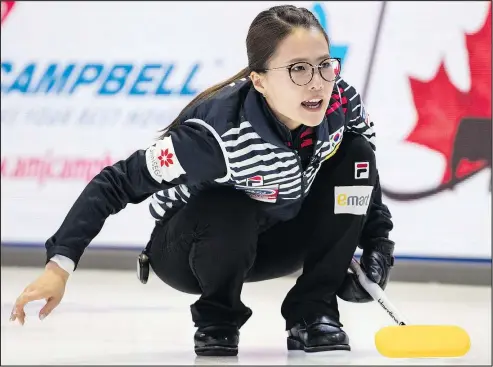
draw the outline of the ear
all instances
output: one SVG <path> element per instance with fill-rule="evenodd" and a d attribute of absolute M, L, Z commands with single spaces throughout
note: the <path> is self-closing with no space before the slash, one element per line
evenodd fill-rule
<path fill-rule="evenodd" d="M 264 76 L 254 71 L 250 73 L 250 78 L 254 87 L 257 91 L 263 95 L 267 94 L 266 93 L 266 90 L 264 86 L 265 81 Z"/>

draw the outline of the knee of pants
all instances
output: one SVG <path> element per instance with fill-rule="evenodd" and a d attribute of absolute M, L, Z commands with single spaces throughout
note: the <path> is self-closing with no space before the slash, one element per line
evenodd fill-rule
<path fill-rule="evenodd" d="M 155 272 L 162 281 L 174 288 L 185 293 L 196 294 L 201 292 L 201 287 L 198 281 L 199 272 L 212 268 L 223 260 L 228 261 L 247 259 L 249 263 L 253 255 L 256 235 L 256 207 L 251 199 L 242 193 L 231 188 L 218 188 L 204 191 L 190 199 L 184 208 L 161 229 L 153 240 L 151 263 Z"/>
<path fill-rule="evenodd" d="M 151 265 L 152 269 L 157 277 L 164 283 L 176 290 L 180 292 L 195 295 L 200 295 L 202 291 L 198 282 L 190 271 L 187 269 L 178 273 L 172 273 L 165 269 L 156 267 L 151 260 Z"/>

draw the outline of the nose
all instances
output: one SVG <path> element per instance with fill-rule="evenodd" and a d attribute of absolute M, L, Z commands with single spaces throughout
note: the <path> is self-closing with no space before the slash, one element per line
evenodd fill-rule
<path fill-rule="evenodd" d="M 324 80 L 322 78 L 320 74 L 319 69 L 315 67 L 314 69 L 313 67 L 313 72 L 314 72 L 312 80 L 310 83 L 310 89 L 312 90 L 316 90 L 318 91 L 323 89 Z"/>

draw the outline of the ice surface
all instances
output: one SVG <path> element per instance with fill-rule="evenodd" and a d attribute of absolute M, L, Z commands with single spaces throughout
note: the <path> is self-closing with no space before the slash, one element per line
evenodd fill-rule
<path fill-rule="evenodd" d="M 195 301 L 196 296 L 179 293 L 163 283 L 152 273 L 148 285 L 143 285 L 137 280 L 135 272 L 115 271 L 77 270 L 69 281 L 64 299 L 57 309 L 42 322 L 36 317 L 43 302 L 35 302 L 26 306 L 27 320 L 25 327 L 8 321 L 13 303 L 24 287 L 40 274 L 42 269 L 2 267 L 1 272 L 1 297 L 2 301 L 1 322 L 1 364 L 8 364 L 241 364 L 254 365 L 315 364 L 319 365 L 366 364 L 443 364 L 491 365 L 491 289 L 486 287 L 457 286 L 432 284 L 390 283 L 386 291 L 391 300 L 410 321 L 421 324 L 454 324 L 465 328 L 471 336 L 472 348 L 464 358 L 450 359 L 390 359 L 380 356 L 374 346 L 374 335 L 379 328 L 392 325 L 392 321 L 376 302 L 358 305 L 340 301 L 341 320 L 351 340 L 352 352 L 328 352 L 309 354 L 300 351 L 288 352 L 286 348 L 286 334 L 280 308 L 284 296 L 296 280 L 290 277 L 245 285 L 242 295 L 243 302 L 253 309 L 253 316 L 241 330 L 239 352 L 238 357 L 197 357 L 193 350 L 193 334 L 195 329 L 191 320 L 189 305 Z"/>

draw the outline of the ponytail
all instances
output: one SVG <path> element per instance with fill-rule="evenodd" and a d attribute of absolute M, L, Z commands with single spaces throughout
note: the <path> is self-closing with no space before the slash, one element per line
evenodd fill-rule
<path fill-rule="evenodd" d="M 212 96 L 221 89 L 226 86 L 234 82 L 239 79 L 246 78 L 250 75 L 250 70 L 247 66 L 235 75 L 226 80 L 211 87 L 202 92 L 198 95 L 182 109 L 178 116 L 173 120 L 169 126 L 163 129 L 159 130 L 163 134 L 158 138 L 161 139 L 165 137 L 166 132 L 180 124 L 180 123 L 185 111 L 194 104 L 205 100 Z"/>

